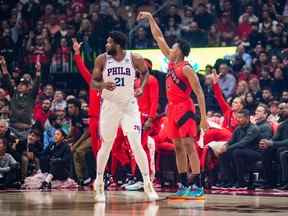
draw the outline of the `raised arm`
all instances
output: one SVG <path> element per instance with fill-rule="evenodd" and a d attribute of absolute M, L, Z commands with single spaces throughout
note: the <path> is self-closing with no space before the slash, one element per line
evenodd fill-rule
<path fill-rule="evenodd" d="M 34 99 L 36 99 L 36 97 L 37 97 L 40 85 L 41 69 L 41 65 L 38 61 L 38 63 L 36 63 L 35 68 L 36 73 L 35 74 L 35 80 L 34 80 L 32 88 L 31 93 Z"/>
<path fill-rule="evenodd" d="M 212 78 L 213 80 L 212 86 L 215 98 L 216 98 L 217 102 L 220 107 L 220 108 L 223 113 L 223 114 L 231 109 L 230 105 L 227 103 L 224 97 L 221 89 L 218 83 L 219 75 L 218 76 L 215 70 L 213 70 Z"/>
<path fill-rule="evenodd" d="M 138 14 L 137 20 L 148 19 L 148 20 L 153 37 L 156 41 L 161 51 L 164 55 L 166 57 L 169 59 L 170 55 L 170 49 L 158 25 L 150 12 L 145 12 L 143 11 Z"/>
<path fill-rule="evenodd" d="M 73 49 L 75 53 L 74 58 L 75 63 L 77 68 L 79 71 L 82 77 L 88 85 L 91 83 L 92 76 L 88 69 L 84 63 L 81 57 L 80 51 L 81 45 L 81 43 L 78 43 L 76 39 L 73 38 L 72 40 L 73 42 Z"/>
<path fill-rule="evenodd" d="M 10 76 L 8 71 L 6 61 L 4 57 L 5 56 L 0 56 L 0 73 L 2 69 L 3 82 L 7 91 L 8 91 L 11 97 L 13 96 L 14 90 L 14 89 L 10 80 Z"/>
<path fill-rule="evenodd" d="M 193 70 L 191 66 L 188 65 L 184 67 L 184 69 L 183 74 L 185 75 L 189 82 L 193 91 L 195 94 L 196 95 L 200 110 L 201 116 L 201 118 L 200 127 L 205 130 L 208 128 L 206 110 L 205 97 L 201 86 L 198 78 L 196 74 Z"/>

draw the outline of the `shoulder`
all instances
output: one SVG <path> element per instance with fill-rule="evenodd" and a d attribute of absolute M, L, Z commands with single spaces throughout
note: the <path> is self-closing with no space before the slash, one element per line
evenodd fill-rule
<path fill-rule="evenodd" d="M 183 74 L 186 76 L 191 76 L 196 75 L 191 65 L 189 64 L 185 64 L 183 67 Z"/>
<path fill-rule="evenodd" d="M 257 125 L 251 124 L 250 125 L 248 128 L 248 130 L 253 131 L 259 132 L 257 131 L 259 131 L 259 127 L 255 126 Z"/>
<path fill-rule="evenodd" d="M 106 58 L 106 53 L 105 53 L 98 55 L 95 60 L 97 63 L 105 63 L 107 56 Z"/>
<path fill-rule="evenodd" d="M 131 51 L 131 58 L 134 64 L 135 63 L 139 63 L 140 61 L 144 61 L 144 59 L 141 55 L 137 53 L 132 53 Z"/>

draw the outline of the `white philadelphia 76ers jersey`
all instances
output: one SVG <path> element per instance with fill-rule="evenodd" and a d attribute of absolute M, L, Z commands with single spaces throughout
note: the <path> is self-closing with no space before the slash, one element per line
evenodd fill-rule
<path fill-rule="evenodd" d="M 126 54 L 124 58 L 121 62 L 116 61 L 112 56 L 106 54 L 106 63 L 105 67 L 103 71 L 103 82 L 113 82 L 116 84 L 116 88 L 112 91 L 107 90 L 103 88 L 102 94 L 102 98 L 109 101 L 120 104 L 125 104 L 135 97 L 134 94 L 134 84 L 136 76 L 136 72 L 132 60 L 132 56 L 131 52 L 126 51 Z"/>

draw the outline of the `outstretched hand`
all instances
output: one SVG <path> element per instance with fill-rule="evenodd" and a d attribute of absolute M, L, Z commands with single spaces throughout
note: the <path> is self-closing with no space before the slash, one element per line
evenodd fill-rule
<path fill-rule="evenodd" d="M 80 54 L 80 50 L 81 48 L 82 42 L 80 43 L 79 44 L 76 38 L 72 38 L 73 44 L 73 49 L 75 53 L 76 54 Z"/>
<path fill-rule="evenodd" d="M 137 22 L 138 21 L 145 19 L 148 19 L 153 16 L 152 15 L 150 12 L 142 11 L 138 14 L 137 18 Z"/>
<path fill-rule="evenodd" d="M 0 56 L 0 66 L 6 66 L 6 61 L 4 57 L 5 56 Z"/>
<path fill-rule="evenodd" d="M 218 83 L 220 75 L 217 74 L 216 69 L 213 69 L 212 72 L 212 78 L 213 84 L 214 84 Z"/>

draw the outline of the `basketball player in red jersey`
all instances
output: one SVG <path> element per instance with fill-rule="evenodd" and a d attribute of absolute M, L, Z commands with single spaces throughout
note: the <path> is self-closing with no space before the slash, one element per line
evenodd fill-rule
<path fill-rule="evenodd" d="M 176 160 L 181 186 L 176 193 L 176 197 L 187 198 L 198 198 L 204 195 L 204 190 L 201 185 L 200 174 L 200 163 L 195 144 L 195 139 L 197 135 L 197 125 L 195 119 L 195 107 L 190 95 L 192 91 L 196 94 L 200 109 L 201 117 L 200 127 L 205 130 L 207 129 L 207 121 L 204 95 L 197 76 L 188 62 L 183 59 L 188 56 L 190 51 L 190 47 L 189 43 L 183 40 L 179 40 L 174 44 L 172 48 L 169 48 L 159 27 L 150 12 L 140 12 L 137 18 L 137 20 L 148 19 L 152 34 L 162 52 L 169 60 L 168 73 L 166 79 L 166 92 L 168 100 L 168 131 L 169 135 L 176 147 Z M 188 156 L 192 173 L 192 184 L 195 184 L 195 188 L 189 185 L 187 178 L 188 165 L 187 156 Z"/>

